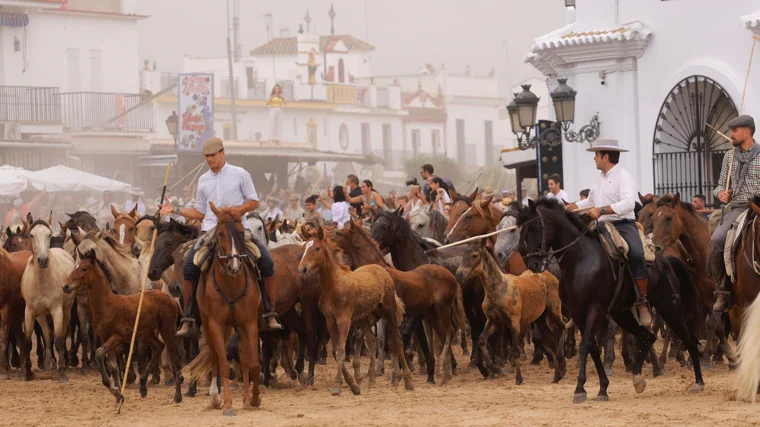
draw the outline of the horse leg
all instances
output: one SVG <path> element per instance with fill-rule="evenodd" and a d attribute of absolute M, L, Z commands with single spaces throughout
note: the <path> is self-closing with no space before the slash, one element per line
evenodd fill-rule
<path fill-rule="evenodd" d="M 353 359 L 354 379 L 357 384 L 361 384 L 362 380 L 363 380 L 361 372 L 361 356 L 362 350 L 364 346 L 364 339 L 365 333 L 363 328 L 364 320 L 357 323 L 361 323 L 361 325 L 356 324 L 354 332 L 354 354 Z"/>
<path fill-rule="evenodd" d="M 225 336 L 225 328 L 223 324 L 219 324 L 214 318 L 209 318 L 209 332 L 212 334 L 206 339 L 209 344 L 213 343 L 210 348 L 216 352 L 219 365 L 219 374 L 222 384 L 222 394 L 225 416 L 234 416 L 235 412 L 232 408 L 232 401 L 230 391 L 230 365 L 226 357 L 225 344 L 224 340 Z"/>
<path fill-rule="evenodd" d="M 414 316 L 407 316 L 401 324 L 400 331 L 404 348 L 404 353 L 408 363 L 413 367 L 413 348 L 411 344 L 412 334 L 416 331 L 418 324 L 422 320 L 421 316 L 416 315 Z M 423 362 L 418 360 L 419 364 Z"/>
<path fill-rule="evenodd" d="M 418 322 L 415 332 L 416 341 L 422 351 L 425 362 L 427 377 L 427 383 L 431 384 L 435 384 L 434 378 L 435 372 L 435 361 L 433 352 L 434 350 L 428 342 L 423 322 Z M 421 357 L 419 364 L 422 364 Z"/>
<path fill-rule="evenodd" d="M 544 337 L 540 327 L 534 323 L 530 327 L 532 331 L 531 340 L 534 346 L 534 354 L 532 359 L 530 363 L 532 365 L 539 366 L 541 361 L 544 356 L 544 348 L 542 340 Z"/>
<path fill-rule="evenodd" d="M 653 377 L 655 378 L 664 374 L 664 369 L 663 365 L 659 363 L 658 355 L 657 355 L 655 350 L 653 346 L 650 346 L 648 353 L 648 361 L 652 364 L 653 372 Z M 656 341 L 656 334 L 655 339 Z"/>
<path fill-rule="evenodd" d="M 391 346 L 390 351 L 392 355 L 397 355 L 397 360 L 392 359 L 391 363 L 394 371 L 393 374 L 394 381 L 391 382 L 397 384 L 399 365 L 401 366 L 401 375 L 404 380 L 406 389 L 412 391 L 414 388 L 412 384 L 411 373 L 405 357 L 404 356 L 404 349 L 396 317 L 396 309 L 395 305 L 391 305 L 392 310 L 386 310 L 385 316 L 389 329 Z"/>
<path fill-rule="evenodd" d="M 215 350 L 214 346 L 217 345 L 218 341 L 215 337 L 211 335 L 210 320 L 207 318 L 203 320 L 201 327 L 203 331 L 202 333 L 206 340 L 206 346 L 209 351 L 211 370 L 211 380 L 208 392 L 212 409 L 221 409 L 222 404 L 222 400 L 220 395 L 218 383 L 219 379 L 219 368 L 220 360 L 219 355 Z M 217 330 L 222 328 L 217 327 Z"/>
<path fill-rule="evenodd" d="M 141 397 L 144 398 L 147 396 L 147 384 L 148 378 L 158 364 L 164 348 L 163 343 L 154 336 L 152 332 L 146 338 L 144 344 L 148 346 L 150 353 L 150 360 L 140 374 L 139 388 Z"/>
<path fill-rule="evenodd" d="M 364 321 L 361 326 L 364 332 L 364 335 L 367 341 L 369 359 L 368 382 L 368 386 L 374 386 L 376 383 L 375 375 L 376 377 L 376 366 L 377 344 L 377 340 L 374 335 L 368 322 Z"/>
<path fill-rule="evenodd" d="M 548 317 L 542 315 L 535 323 L 535 325 L 540 332 L 542 338 L 542 342 L 547 348 L 549 353 L 555 362 L 554 364 L 555 374 L 552 383 L 558 383 L 564 376 L 559 359 L 559 350 L 558 346 L 560 339 L 554 333 L 546 322 Z"/>
<path fill-rule="evenodd" d="M 478 339 L 478 346 L 480 350 L 480 361 L 479 368 L 484 378 L 489 378 L 489 372 L 495 375 L 501 374 L 501 370 L 492 360 L 487 348 L 488 340 L 491 336 L 499 330 L 498 324 L 492 323 L 490 319 L 487 319 L 485 326 Z"/>
<path fill-rule="evenodd" d="M 66 372 L 67 367 L 66 348 L 67 325 L 68 327 L 69 316 L 66 316 L 64 308 L 60 306 L 52 307 L 51 313 L 54 324 L 54 344 L 59 358 L 58 362 L 59 378 L 59 383 L 68 383 Z"/>
<path fill-rule="evenodd" d="M 24 317 L 25 331 L 24 340 L 25 338 L 25 346 L 30 349 L 32 347 L 31 338 L 32 333 L 34 329 L 34 323 L 35 319 L 34 314 L 28 304 L 25 309 Z M 27 357 L 24 362 L 25 376 L 25 381 L 31 381 L 35 378 L 31 368 L 31 359 Z"/>
<path fill-rule="evenodd" d="M 354 381 L 348 369 L 345 365 L 346 351 L 346 343 L 351 325 L 350 317 L 346 316 L 335 320 L 335 324 L 330 331 L 331 339 L 334 339 L 333 349 L 337 364 L 337 370 L 333 388 L 330 393 L 335 396 L 340 395 L 340 387 L 343 377 L 354 395 L 359 395 L 360 391 L 359 387 Z"/>
<path fill-rule="evenodd" d="M 466 356 L 470 355 L 468 348 L 467 342 L 466 331 L 464 327 L 460 332 L 460 341 L 462 352 L 463 355 Z"/>
<path fill-rule="evenodd" d="M 52 352 L 52 345 L 47 345 L 45 338 L 46 336 L 39 321 L 35 321 L 34 326 L 34 331 L 36 338 L 37 350 L 36 348 L 37 362 L 37 366 L 39 370 L 52 370 L 52 362 L 49 358 L 47 352 Z"/>
<path fill-rule="evenodd" d="M 719 321 L 719 315 L 711 314 L 707 316 L 706 324 L 706 339 L 703 354 L 701 365 L 705 370 L 712 370 L 712 361 L 711 357 L 713 352 L 713 345 L 715 336 Z"/>
<path fill-rule="evenodd" d="M 5 380 L 9 379 L 8 370 L 9 372 L 8 357 L 8 345 L 11 328 L 11 304 L 6 304 L 0 311 L 0 380 Z"/>
<path fill-rule="evenodd" d="M 302 381 L 303 385 L 313 385 L 314 373 L 314 368 L 317 361 L 319 347 L 318 332 L 318 324 L 319 310 L 310 306 L 313 304 L 305 304 L 302 300 L 302 314 L 305 331 L 305 340 L 307 348 L 308 358 L 309 364 L 308 373 Z"/>
<path fill-rule="evenodd" d="M 604 362 L 604 366 L 605 372 L 608 377 L 614 375 L 613 366 L 615 358 L 615 342 L 617 329 L 617 325 L 612 318 L 609 318 L 607 328 L 605 340 Z"/>
<path fill-rule="evenodd" d="M 593 399 L 596 401 L 608 401 L 609 399 L 607 392 L 607 388 L 609 384 L 609 381 L 606 375 L 606 370 L 601 358 L 600 349 L 595 340 L 591 340 L 589 350 L 596 369 L 600 378 L 600 389 L 597 396 Z"/>
<path fill-rule="evenodd" d="M 722 349 L 728 359 L 729 365 L 729 370 L 733 371 L 737 368 L 738 362 L 735 353 L 729 344 L 727 340 L 727 336 L 725 330 L 723 322 L 720 322 L 716 329 L 718 336 L 718 346 L 721 351 Z"/>
<path fill-rule="evenodd" d="M 184 379 L 181 373 L 182 366 L 178 350 L 177 340 L 175 336 L 176 331 L 175 326 L 176 320 L 173 322 L 168 322 L 162 324 L 161 337 L 165 345 L 165 350 L 169 365 L 171 369 L 173 379 L 173 383 L 175 387 L 174 403 L 178 404 L 183 400 L 181 388 Z M 176 318 L 176 314 L 172 316 Z"/>
<path fill-rule="evenodd" d="M 587 360 L 592 345 L 595 341 L 595 335 L 598 329 L 602 314 L 600 308 L 596 305 L 592 305 L 585 318 L 581 318 L 574 315 L 573 318 L 580 329 L 582 327 L 581 338 L 581 342 L 579 350 L 579 371 L 573 403 L 583 403 L 586 399 L 586 392 L 584 387 L 586 380 Z M 600 383 L 600 394 L 602 389 L 606 390 L 609 381 L 603 369 L 598 372 Z"/>
<path fill-rule="evenodd" d="M 519 314 L 514 318 L 512 320 L 510 329 L 512 337 L 512 343 L 511 354 L 514 359 L 515 379 L 515 384 L 520 386 L 523 382 L 523 378 L 521 372 L 521 348 L 520 344 L 523 340 L 523 336 L 521 333 L 521 327 L 519 321 Z"/>
<path fill-rule="evenodd" d="M 634 355 L 634 359 L 631 368 L 633 376 L 633 383 L 636 393 L 642 393 L 646 387 L 646 383 L 641 373 L 644 360 L 653 344 L 655 340 L 654 335 L 636 321 L 630 310 L 624 310 L 613 315 L 615 321 L 624 329 L 633 335 L 636 339 L 636 349 Z"/>
<path fill-rule="evenodd" d="M 238 366 L 242 379 L 242 385 L 243 391 L 242 395 L 244 408 L 248 408 L 253 406 L 250 397 L 250 375 L 251 371 L 250 366 L 252 357 L 258 359 L 258 353 L 251 354 L 250 350 L 251 346 L 250 339 L 250 324 L 244 329 L 239 329 L 237 333 L 239 337 Z"/>
<path fill-rule="evenodd" d="M 272 379 L 271 362 L 273 356 L 273 340 L 272 333 L 266 332 L 262 334 L 262 342 L 263 364 L 263 375 L 264 373 L 263 385 L 269 389 Z"/>
<path fill-rule="evenodd" d="M 384 373 L 385 351 L 386 339 L 386 326 L 385 319 L 380 319 L 376 325 L 377 340 L 378 354 L 378 362 L 376 375 L 382 376 Z"/>
<path fill-rule="evenodd" d="M 119 384 L 112 384 L 110 377 L 106 359 L 108 354 L 112 353 L 117 348 L 121 345 L 120 338 L 114 335 L 109 338 L 102 346 L 97 349 L 95 359 L 96 362 L 100 371 L 103 385 L 115 396 L 117 405 L 124 399 L 119 389 Z M 116 380 L 118 383 L 118 374 Z"/>
<path fill-rule="evenodd" d="M 90 354 L 91 343 L 89 334 L 90 334 L 91 323 L 89 311 L 88 307 L 81 304 L 77 304 L 77 313 L 79 321 L 79 340 L 81 343 L 82 350 L 81 369 L 81 375 L 88 375 L 90 372 Z"/>

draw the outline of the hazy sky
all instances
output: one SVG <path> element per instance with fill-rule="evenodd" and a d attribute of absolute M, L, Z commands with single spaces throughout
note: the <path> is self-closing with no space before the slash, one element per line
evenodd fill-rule
<path fill-rule="evenodd" d="M 240 0 L 240 40 L 244 53 L 267 41 L 265 12 L 273 14 L 273 36 L 278 37 L 282 28 L 288 28 L 290 36 L 295 36 L 308 8 L 311 18 L 311 31 L 324 35 L 330 32 L 329 8 L 332 3 L 336 11 L 335 34 L 351 34 L 376 46 L 372 63 L 372 74 L 379 75 L 413 72 L 426 62 L 438 67 L 444 62 L 451 72 L 462 72 L 468 64 L 476 74 L 487 74 L 493 66 L 499 78 L 501 96 L 507 95 L 509 85 L 539 73 L 521 61 L 536 37 L 565 24 L 564 0 Z M 182 71 L 182 56 L 220 56 L 226 54 L 226 0 L 138 0 L 138 13 L 150 15 L 149 19 L 140 22 L 140 57 L 157 61 L 160 70 Z"/>

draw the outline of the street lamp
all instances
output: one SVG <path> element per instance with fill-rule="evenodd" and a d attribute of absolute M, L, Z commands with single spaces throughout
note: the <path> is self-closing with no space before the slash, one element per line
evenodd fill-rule
<path fill-rule="evenodd" d="M 538 129 L 536 120 L 539 97 L 530 91 L 531 85 L 527 84 L 521 86 L 523 91 L 515 94 L 512 102 L 506 107 L 509 114 L 511 127 L 518 140 L 518 147 L 522 150 L 534 148 L 539 144 L 545 145 L 556 146 L 561 143 L 561 132 L 552 126 L 543 126 Z M 534 128 L 536 129 L 536 135 L 531 138 L 531 134 Z"/>
<path fill-rule="evenodd" d="M 173 111 L 171 116 L 168 117 L 165 122 L 168 130 L 171 135 L 176 143 L 178 134 L 178 117 L 175 110 Z"/>
<path fill-rule="evenodd" d="M 558 81 L 559 85 L 555 90 L 550 93 L 554 107 L 557 120 L 560 123 L 564 133 L 565 140 L 569 142 L 576 142 L 580 143 L 587 142 L 591 142 L 597 139 L 600 131 L 600 123 L 598 119 L 598 113 L 593 116 L 590 123 L 581 127 L 578 133 L 569 129 L 570 124 L 574 122 L 575 108 L 575 100 L 577 92 L 567 84 L 567 78 L 560 78 Z"/>

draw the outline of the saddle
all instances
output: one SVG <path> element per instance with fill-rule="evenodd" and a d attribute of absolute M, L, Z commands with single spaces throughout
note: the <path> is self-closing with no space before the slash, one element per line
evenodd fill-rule
<path fill-rule="evenodd" d="M 599 239 L 608 256 L 613 260 L 617 262 L 623 262 L 628 260 L 628 256 L 629 246 L 615 226 L 615 225 L 609 222 L 599 222 Z M 654 246 L 650 239 L 644 236 L 642 225 L 637 222 L 636 224 L 642 243 L 644 250 L 644 256 L 647 263 L 654 263 L 656 252 Z"/>
<path fill-rule="evenodd" d="M 737 219 L 731 226 L 731 227 L 727 233 L 723 254 L 727 277 L 730 278 L 731 282 L 735 282 L 736 278 L 736 253 L 744 235 L 747 231 L 754 218 L 752 211 L 749 207 Z"/>
<path fill-rule="evenodd" d="M 216 237 L 216 227 L 214 227 L 196 241 L 195 244 L 198 248 L 192 262 L 204 272 L 208 269 L 212 262 L 213 258 L 213 253 L 210 251 L 214 244 Z M 261 253 L 255 242 L 255 237 L 250 231 L 246 230 L 245 233 L 245 249 L 256 261 L 261 258 Z"/>

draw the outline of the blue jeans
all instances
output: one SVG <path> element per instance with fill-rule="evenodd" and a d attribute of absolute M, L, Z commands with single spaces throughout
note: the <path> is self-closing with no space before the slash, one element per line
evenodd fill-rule
<path fill-rule="evenodd" d="M 257 246 L 261 253 L 261 258 L 256 261 L 262 278 L 274 277 L 274 264 L 272 259 L 265 244 L 256 240 Z M 199 280 L 201 272 L 199 267 L 194 264 L 193 261 L 194 256 L 197 251 L 194 245 L 188 253 L 183 266 L 183 271 L 184 279 L 195 283 Z"/>
<path fill-rule="evenodd" d="M 644 250 L 637 226 L 633 220 L 622 220 L 613 222 L 616 227 L 623 238 L 629 246 L 628 259 L 632 275 L 635 280 L 647 279 L 649 274 L 644 254 Z"/>

